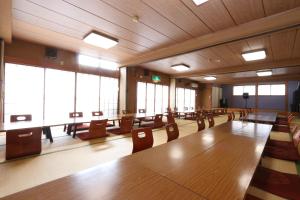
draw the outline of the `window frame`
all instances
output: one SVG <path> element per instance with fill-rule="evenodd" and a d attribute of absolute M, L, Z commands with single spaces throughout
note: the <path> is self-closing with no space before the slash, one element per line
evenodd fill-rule
<path fill-rule="evenodd" d="M 257 96 L 286 96 L 287 87 L 286 83 L 276 83 L 270 84 L 264 83 L 262 84 L 258 84 L 257 87 Z M 284 94 L 280 95 L 276 94 L 278 95 L 273 95 L 272 92 L 272 86 L 273 86 L 275 85 L 284 85 Z M 270 88 L 269 94 L 259 94 L 259 86 L 269 86 Z"/>
<path fill-rule="evenodd" d="M 257 95 L 256 92 L 257 86 L 252 84 L 248 84 L 246 85 L 233 85 L 232 92 L 232 96 L 243 96 L 243 93 L 245 93 L 246 91 L 245 92 L 245 87 L 252 87 L 250 86 L 254 87 L 254 92 L 255 90 L 254 94 L 250 94 L 248 91 L 250 97 L 251 96 L 256 96 Z M 243 92 L 242 94 L 238 94 L 239 95 L 234 94 L 234 88 L 236 87 L 243 87 Z"/>

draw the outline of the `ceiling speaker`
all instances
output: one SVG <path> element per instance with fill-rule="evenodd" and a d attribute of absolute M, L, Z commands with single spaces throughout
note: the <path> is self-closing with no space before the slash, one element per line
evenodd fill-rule
<path fill-rule="evenodd" d="M 57 57 L 57 49 L 55 48 L 50 47 L 46 47 L 45 52 L 45 56 L 50 59 L 56 59 Z"/>

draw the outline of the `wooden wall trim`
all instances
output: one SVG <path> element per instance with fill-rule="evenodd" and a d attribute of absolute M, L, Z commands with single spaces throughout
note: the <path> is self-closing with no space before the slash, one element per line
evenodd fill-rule
<path fill-rule="evenodd" d="M 10 43 L 11 43 L 12 39 L 12 0 L 1 0 L 0 3 L 0 11 L 1 15 L 0 20 L 0 38 L 4 39 L 5 42 Z"/>
<path fill-rule="evenodd" d="M 244 39 L 251 37 L 276 31 L 300 25 L 300 9 L 299 7 L 284 12 L 266 17 L 259 19 L 230 28 L 195 38 L 163 48 L 145 53 L 139 55 L 133 58 L 121 62 L 121 66 L 132 66 L 161 59 L 178 55 L 210 47 Z"/>

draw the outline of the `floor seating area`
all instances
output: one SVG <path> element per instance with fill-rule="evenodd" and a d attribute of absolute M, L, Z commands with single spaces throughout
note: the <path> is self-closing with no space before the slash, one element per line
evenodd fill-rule
<path fill-rule="evenodd" d="M 0 200 L 190 200 L 300 200 L 300 0 L 68 0 L 0 0 Z"/>

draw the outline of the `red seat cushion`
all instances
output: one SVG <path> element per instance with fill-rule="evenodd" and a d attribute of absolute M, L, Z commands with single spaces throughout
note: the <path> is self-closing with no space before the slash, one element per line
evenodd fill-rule
<path fill-rule="evenodd" d="M 296 161 L 300 160 L 300 157 L 296 148 L 283 148 L 271 146 L 266 146 L 264 150 L 264 155 L 267 156 L 279 159 L 287 160 L 292 161 Z"/>
<path fill-rule="evenodd" d="M 245 200 L 263 200 L 261 199 L 256 197 L 249 194 L 248 193 L 244 199 Z"/>
<path fill-rule="evenodd" d="M 284 198 L 298 200 L 300 199 L 300 177 L 297 175 L 290 174 L 279 172 L 269 169 L 259 166 L 261 167 L 258 167 L 253 178 L 252 183 L 254 186 L 259 188 L 276 195 L 280 196 Z"/>

